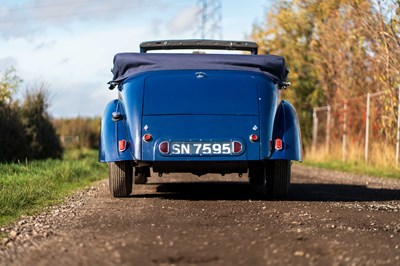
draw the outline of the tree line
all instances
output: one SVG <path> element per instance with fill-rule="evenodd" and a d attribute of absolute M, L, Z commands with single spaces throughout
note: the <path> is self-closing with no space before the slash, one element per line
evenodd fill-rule
<path fill-rule="evenodd" d="M 49 102 L 49 96 L 48 85 L 44 82 L 38 82 L 28 87 L 23 95 L 22 99 L 17 99 L 16 94 L 23 80 L 17 74 L 15 68 L 11 67 L 0 73 L 0 162 L 15 162 L 29 160 L 34 160 L 51 158 L 58 159 L 62 158 L 64 148 L 82 148 L 97 149 L 99 144 L 100 124 L 100 117 L 92 118 L 51 118 L 48 112 Z"/>
<path fill-rule="evenodd" d="M 101 121 L 100 117 L 87 118 L 89 117 L 76 117 L 74 118 L 62 118 L 52 119 L 52 123 L 54 126 L 63 146 L 67 148 L 81 148 L 98 149 L 99 145 L 100 127 Z"/>
<path fill-rule="evenodd" d="M 277 54 L 285 56 L 290 72 L 290 79 L 292 86 L 285 94 L 288 99 L 292 101 L 298 110 L 301 123 L 304 143 L 309 144 L 312 132 L 312 109 L 316 106 L 348 103 L 356 111 L 358 102 L 352 100 L 369 92 L 386 90 L 385 96 L 380 103 L 384 115 L 378 121 L 381 133 L 389 141 L 394 141 L 397 119 L 397 93 L 394 89 L 400 85 L 400 1 L 396 0 L 287 0 L 274 2 L 274 7 L 266 12 L 265 17 L 262 22 L 254 25 L 251 36 L 259 45 L 263 53 Z M 361 127 L 362 113 L 358 109 L 358 115 L 350 125 L 354 129 Z"/>
<path fill-rule="evenodd" d="M 54 128 L 51 122 L 47 111 L 48 107 L 48 94 L 45 83 L 38 83 L 27 89 L 25 93 L 22 101 L 15 99 L 15 94 L 22 81 L 22 79 L 16 75 L 14 68 L 9 68 L 0 74 L 0 162 L 9 162 L 27 160 L 51 158 L 61 158 L 63 150 Z"/>

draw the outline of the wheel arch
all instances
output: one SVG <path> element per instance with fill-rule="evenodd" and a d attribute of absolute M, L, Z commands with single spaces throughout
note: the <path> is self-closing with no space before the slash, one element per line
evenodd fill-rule
<path fill-rule="evenodd" d="M 101 126 L 100 136 L 99 153 L 99 162 L 130 161 L 134 160 L 133 153 L 133 146 L 130 141 L 126 127 L 126 116 L 120 100 L 116 99 L 109 102 L 106 107 L 102 117 Z M 125 151 L 120 151 L 118 145 L 120 140 L 125 140 L 127 144 Z M 117 121 L 114 121 L 112 116 L 114 112 L 119 113 L 121 117 L 121 119 Z"/>
<path fill-rule="evenodd" d="M 271 146 L 271 154 L 269 158 L 271 160 L 278 160 L 276 159 L 287 160 L 302 161 L 302 153 L 301 134 L 298 117 L 295 109 L 292 104 L 287 101 L 281 101 L 278 106 L 277 111 L 275 115 L 272 135 Z M 281 150 L 275 149 L 275 142 L 277 139 L 281 139 L 283 144 Z"/>

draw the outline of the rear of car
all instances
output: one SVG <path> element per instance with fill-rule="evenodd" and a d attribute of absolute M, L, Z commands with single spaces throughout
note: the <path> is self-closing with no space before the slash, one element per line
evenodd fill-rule
<path fill-rule="evenodd" d="M 151 54 L 143 52 L 143 48 L 159 48 L 160 43 L 144 43 L 140 54 L 117 54 L 114 60 L 114 76 L 110 87 L 118 87 L 119 98 L 109 103 L 103 116 L 99 160 L 109 164 L 110 191 L 114 197 L 128 196 L 132 191 L 132 183 L 145 183 L 150 175 L 150 168 L 161 177 L 164 173 L 187 172 L 201 176 L 208 173 L 236 173 L 240 175 L 248 173 L 250 182 L 263 188 L 266 195 L 281 197 L 287 194 L 290 182 L 290 169 L 292 160 L 301 160 L 300 132 L 297 117 L 293 107 L 287 102 L 279 100 L 279 90 L 285 88 L 287 71 L 284 65 L 283 58 L 274 56 L 257 56 L 256 51 L 251 55 L 160 54 Z M 183 48 L 182 42 L 177 42 L 175 46 Z M 247 47 L 256 47 L 253 42 Z"/>
<path fill-rule="evenodd" d="M 153 161 L 153 168 L 163 172 L 161 165 L 167 165 L 163 162 L 179 162 L 184 161 L 205 162 L 202 167 L 204 173 L 212 170 L 206 168 L 210 161 L 238 161 L 259 160 L 260 145 L 258 140 L 259 132 L 259 113 L 257 83 L 256 78 L 249 73 L 233 73 L 229 71 L 209 71 L 200 72 L 186 71 L 173 72 L 167 71 L 161 73 L 154 74 L 146 80 L 144 90 L 143 115 L 142 123 L 146 133 L 152 136 L 150 141 L 142 140 L 142 161 Z M 175 164 L 174 172 L 188 170 L 193 166 L 186 163 Z M 230 170 L 221 165 L 220 173 Z M 272 95 L 268 98 L 272 101 Z M 252 135 L 256 136 L 252 141 Z"/>

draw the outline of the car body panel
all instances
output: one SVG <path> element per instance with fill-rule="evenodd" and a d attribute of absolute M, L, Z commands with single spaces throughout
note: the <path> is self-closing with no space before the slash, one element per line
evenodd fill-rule
<path fill-rule="evenodd" d="M 101 124 L 101 132 L 99 150 L 99 161 L 104 162 L 135 160 L 133 156 L 134 152 L 134 145 L 129 141 L 133 138 L 128 137 L 127 130 L 127 124 L 125 119 L 120 119 L 122 120 L 116 122 L 112 120 L 112 112 L 120 112 L 123 118 L 125 115 L 121 101 L 117 99 L 108 103 L 105 109 Z M 127 147 L 124 151 L 120 151 L 118 147 L 118 140 L 124 140 L 128 141 Z"/>
<path fill-rule="evenodd" d="M 151 75 L 145 79 L 144 92 L 144 115 L 248 115 L 259 115 L 256 78 L 251 73 L 226 71 L 187 70 L 185 71 L 160 71 Z"/>
<path fill-rule="evenodd" d="M 178 161 L 182 160 L 199 161 L 220 161 L 231 160 L 235 161 L 242 160 L 259 160 L 259 142 L 251 142 L 248 137 L 252 134 L 259 134 L 258 126 L 259 124 L 259 116 L 253 116 L 215 115 L 165 115 L 163 116 L 144 116 L 143 120 L 144 124 L 149 130 L 145 131 L 153 136 L 153 140 L 149 142 L 142 140 L 142 160 L 147 161 Z M 162 155 L 159 151 L 159 144 L 164 141 L 172 142 L 223 143 L 238 141 L 243 145 L 243 152 L 238 155 L 231 155 L 227 156 L 219 155 L 204 155 L 200 156 L 195 154 L 190 155 Z"/>
<path fill-rule="evenodd" d="M 273 160 L 280 159 L 299 161 L 302 161 L 302 155 L 301 136 L 299 123 L 298 119 L 297 114 L 294 108 L 289 102 L 285 101 L 281 101 L 278 107 L 277 112 L 275 116 L 274 123 L 274 127 L 272 140 L 281 139 L 283 143 L 283 148 L 280 150 L 272 149 L 272 153 L 269 159 Z"/>
<path fill-rule="evenodd" d="M 192 97 L 189 93 L 183 94 L 183 87 L 173 90 L 174 94 L 181 93 L 174 101 L 175 106 L 180 100 L 191 103 L 177 107 L 159 106 L 164 104 L 159 102 L 163 99 L 168 99 L 169 89 L 162 90 L 169 78 L 176 79 L 183 77 L 183 81 L 200 82 L 193 71 L 159 71 L 138 75 L 125 81 L 120 89 L 121 99 L 106 108 L 103 118 L 103 126 L 102 131 L 109 131 L 113 127 L 112 112 L 124 110 L 125 134 L 129 139 L 131 156 L 126 155 L 122 157 L 119 153 L 111 152 L 106 159 L 105 152 L 101 152 L 100 161 L 110 161 L 123 159 L 154 161 L 156 155 L 148 156 L 142 151 L 143 143 L 142 137 L 146 126 L 151 129 L 150 133 L 161 136 L 165 139 L 171 139 L 175 137 L 182 140 L 191 139 L 243 139 L 243 144 L 247 147 L 250 134 L 254 133 L 260 136 L 259 140 L 255 146 L 253 142 L 250 147 L 257 146 L 257 150 L 246 150 L 246 154 L 239 157 L 229 157 L 228 160 L 258 160 L 270 156 L 269 140 L 271 139 L 273 123 L 277 104 L 278 91 L 269 78 L 257 73 L 230 71 L 206 71 L 209 75 L 208 84 L 213 84 L 211 76 L 216 76 L 219 80 L 216 87 L 208 86 L 208 90 L 205 95 L 211 97 L 216 89 L 221 88 L 219 82 L 225 79 L 231 82 L 225 82 L 223 89 L 219 89 L 220 95 L 215 96 L 216 102 L 206 103 L 206 97 L 200 98 L 201 106 L 192 106 L 200 97 L 200 93 L 194 93 Z M 179 158 L 169 158 L 164 156 L 157 159 L 177 161 Z M 194 159 L 197 160 L 213 160 L 208 157 Z M 157 93 L 162 95 L 158 98 L 153 96 Z M 230 97 L 223 97 L 228 93 Z M 101 150 L 105 149 L 102 143 Z M 193 87 L 186 89 L 192 91 Z M 122 138 L 113 136 L 114 139 Z M 116 144 L 116 139 L 111 146 Z M 121 121 L 116 124 L 122 125 Z M 218 161 L 224 158 L 217 158 Z M 230 78 L 235 74 L 235 78 Z M 251 151 L 251 156 L 247 153 Z M 221 108 L 222 104 L 225 108 Z"/>
<path fill-rule="evenodd" d="M 242 71 L 241 64 L 247 60 L 235 56 L 235 66 L 230 69 L 228 62 L 229 57 L 222 56 L 223 61 L 218 63 L 218 68 L 209 69 L 201 67 L 195 68 L 196 64 L 192 62 L 189 69 L 180 66 L 175 69 L 169 69 L 166 61 L 161 70 L 157 70 L 155 61 L 158 57 L 153 55 L 148 58 L 140 56 L 141 62 L 152 66 L 143 71 L 136 70 L 141 67 L 134 65 L 135 69 L 130 75 L 129 69 L 115 62 L 118 68 L 114 73 L 115 82 L 112 86 L 118 86 L 119 97 L 108 104 L 105 109 L 102 120 L 99 162 L 132 161 L 134 166 L 145 162 L 149 167 L 153 166 L 160 172 L 168 170 L 196 172 L 212 171 L 223 173 L 232 171 L 243 172 L 249 162 L 271 160 L 301 160 L 301 136 L 296 111 L 288 101 L 280 101 L 280 89 L 279 82 L 286 80 L 286 68 L 282 67 L 282 77 L 277 70 L 273 76 L 266 74 L 264 69 L 258 69 L 259 60 L 255 64 L 252 58 Z M 191 147 L 195 144 L 227 145 L 227 143 L 240 142 L 244 150 L 236 154 L 163 154 L 160 150 L 159 144 L 165 141 L 172 144 L 182 143 Z M 128 144 L 126 151 L 119 151 L 118 146 L 119 140 L 126 140 Z M 281 139 L 284 144 L 281 150 L 274 149 L 275 139 Z M 212 62 L 212 57 L 196 57 L 192 55 L 181 58 L 205 58 L 207 63 Z M 113 120 L 113 113 L 120 113 L 122 118 L 118 121 Z M 144 141 L 144 134 L 151 134 L 151 140 Z M 252 134 L 258 135 L 256 141 L 249 140 Z M 175 57 L 170 55 L 162 58 L 170 60 Z M 250 71 L 253 67 L 256 71 Z"/>

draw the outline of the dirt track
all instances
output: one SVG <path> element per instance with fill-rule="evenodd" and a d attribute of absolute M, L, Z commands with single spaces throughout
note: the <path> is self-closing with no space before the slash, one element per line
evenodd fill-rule
<path fill-rule="evenodd" d="M 56 261 L 61 265 L 400 265 L 400 180 L 372 178 L 314 169 L 295 165 L 293 171 L 293 182 L 289 198 L 284 201 L 266 201 L 254 196 L 254 190 L 246 181 L 235 176 L 215 176 L 197 177 L 189 175 L 174 175 L 167 178 L 150 178 L 150 184 L 136 186 L 132 198 L 114 199 L 109 196 L 105 181 L 84 193 L 71 199 L 65 206 L 59 206 L 37 217 L 27 217 L 14 226 L 2 230 L 11 235 L 0 249 L 0 265 L 54 265 Z"/>

